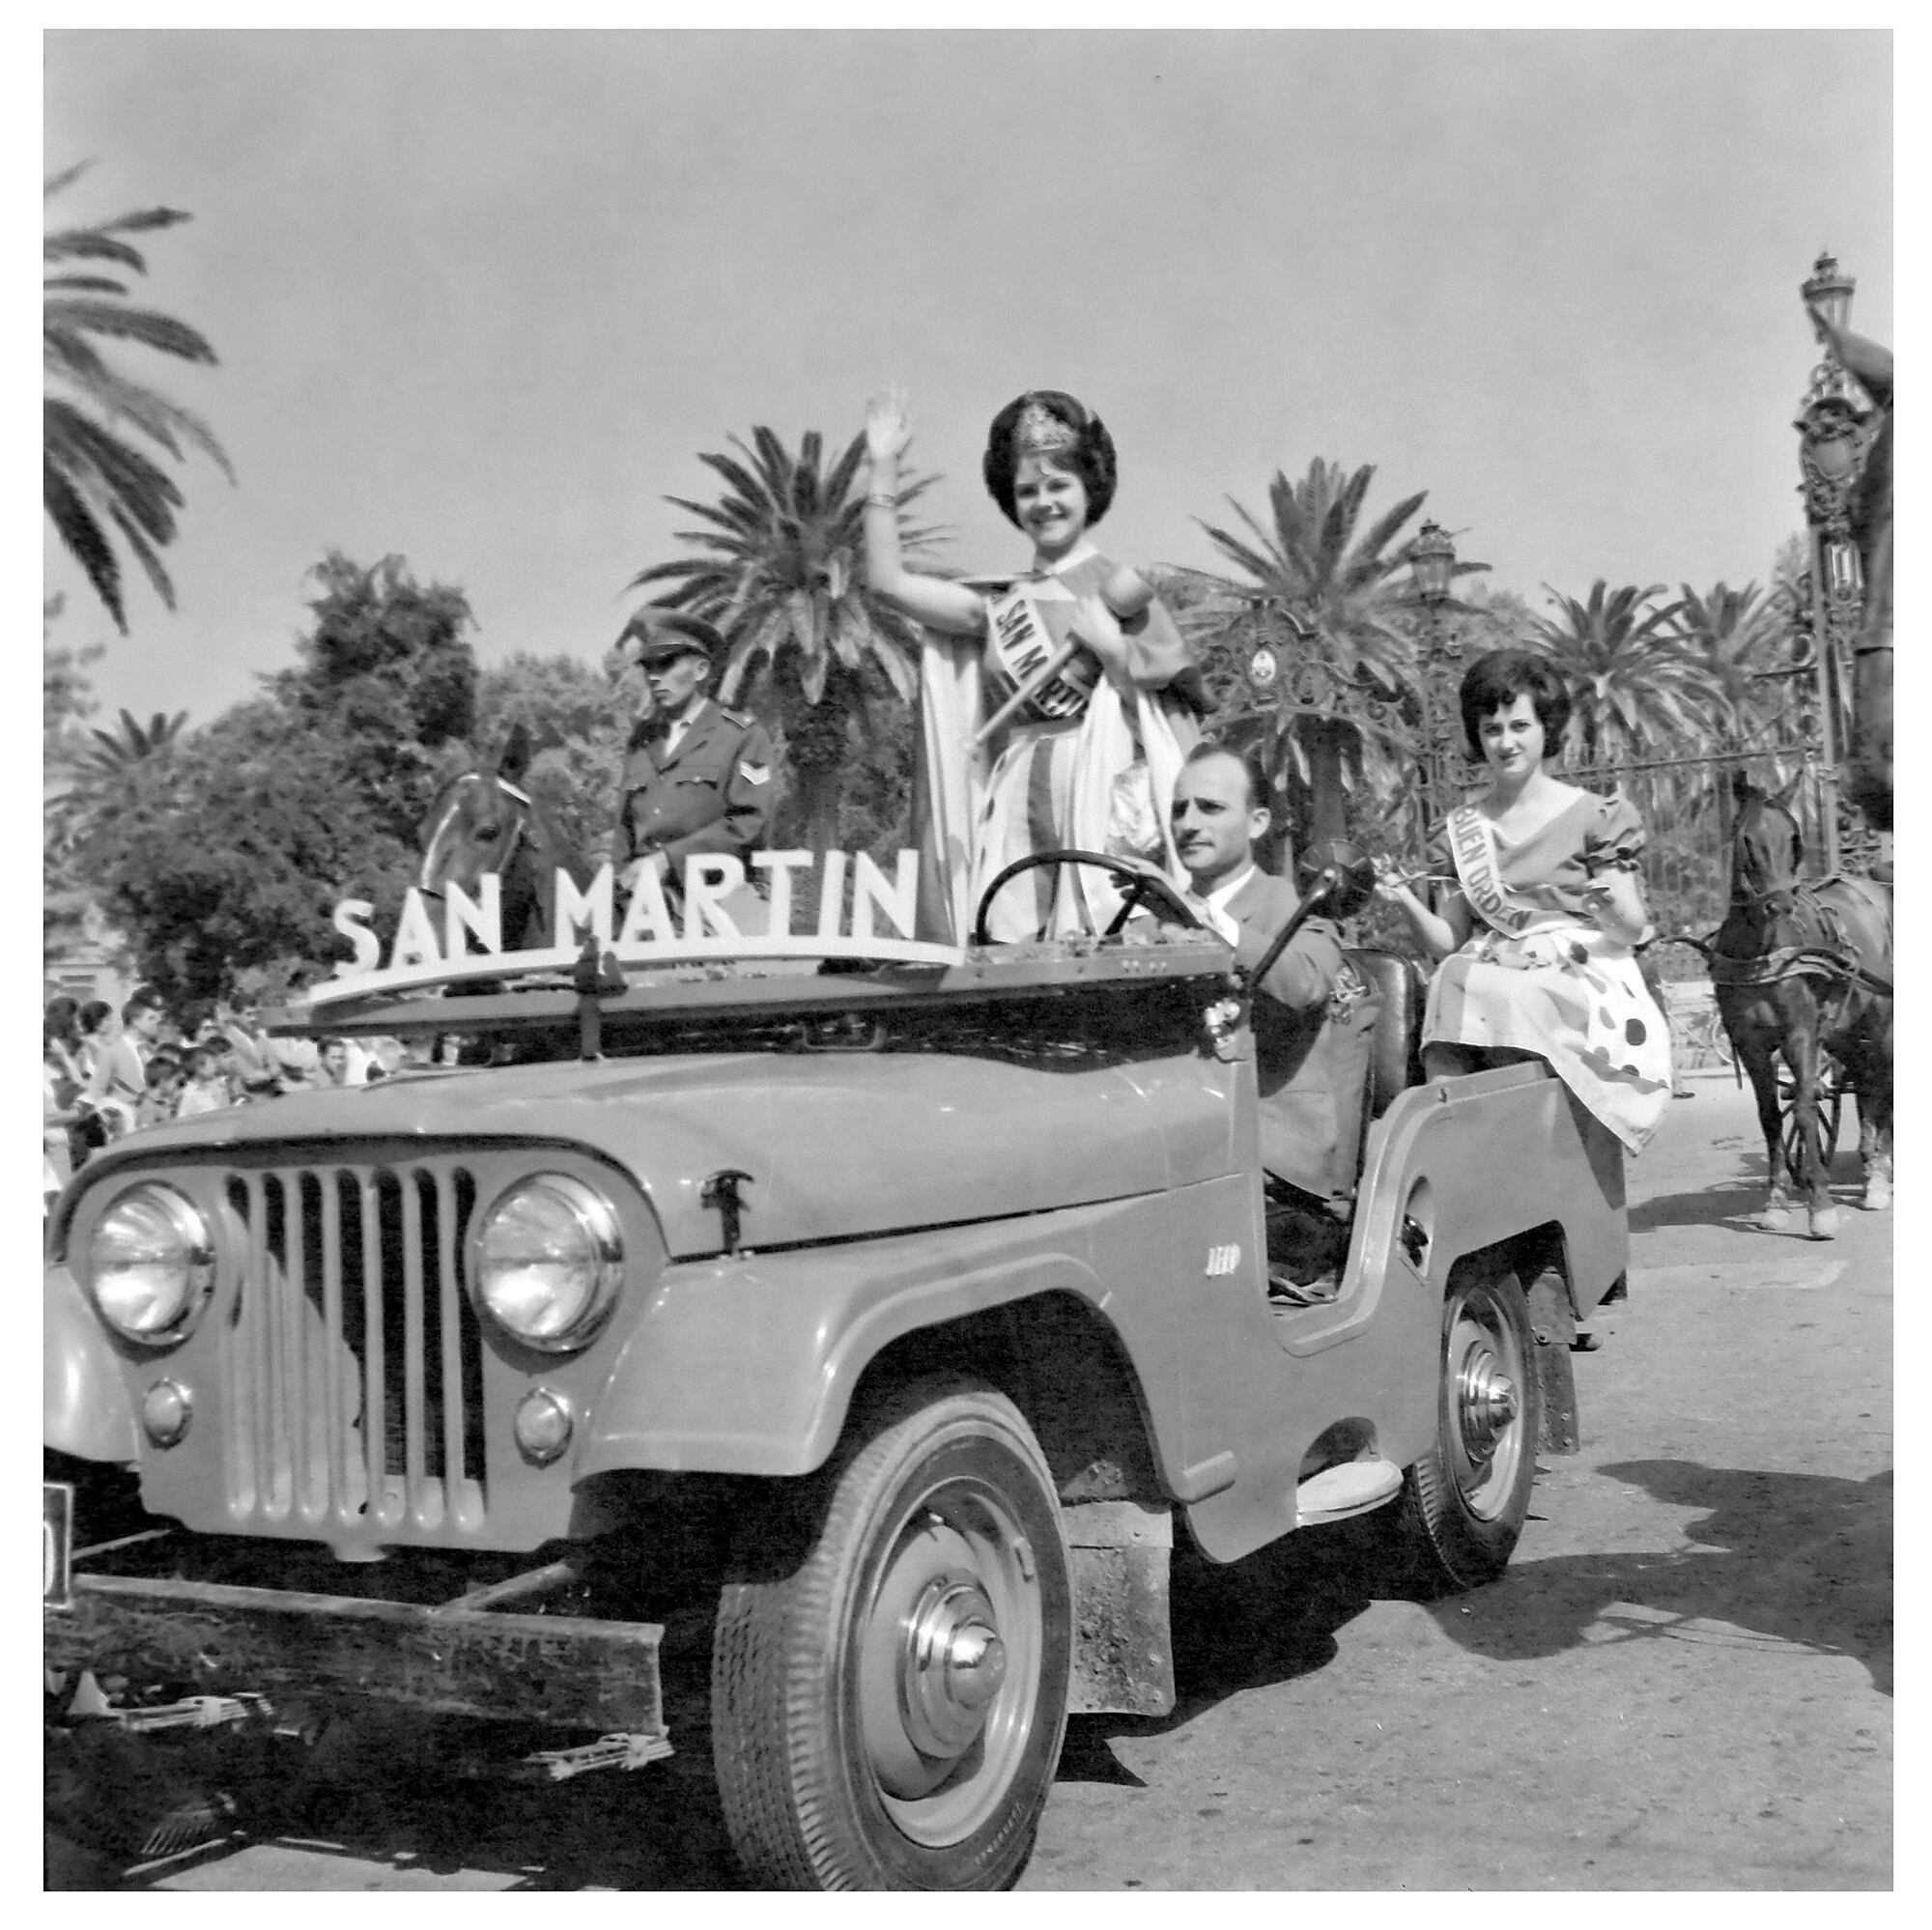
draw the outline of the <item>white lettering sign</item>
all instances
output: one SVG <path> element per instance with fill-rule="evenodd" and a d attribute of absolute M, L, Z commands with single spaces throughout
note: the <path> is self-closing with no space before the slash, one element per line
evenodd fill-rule
<path fill-rule="evenodd" d="M 502 951 L 500 877 L 495 873 L 486 873 L 478 880 L 482 904 L 474 903 L 461 886 L 451 881 L 445 888 L 445 922 L 444 951 L 452 960 L 466 955 L 468 936 L 473 935 L 485 952 L 498 953 Z"/>
<path fill-rule="evenodd" d="M 618 950 L 642 944 L 668 945 L 675 941 L 676 934 L 662 884 L 654 870 L 647 866 L 639 872 L 617 943 Z"/>
<path fill-rule="evenodd" d="M 867 854 L 797 851 L 753 852 L 748 862 L 726 854 L 696 854 L 681 869 L 682 921 L 675 919 L 667 887 L 649 865 L 639 868 L 620 928 L 612 934 L 615 879 L 608 862 L 582 889 L 561 867 L 555 875 L 551 949 L 527 951 L 502 951 L 500 880 L 493 873 L 477 879 L 474 898 L 460 886 L 444 886 L 444 928 L 440 936 L 420 890 L 412 887 L 405 896 L 386 969 L 378 969 L 380 949 L 368 901 L 346 898 L 335 907 L 334 926 L 355 948 L 355 961 L 337 967 L 338 977 L 313 987 L 302 1002 L 312 1008 L 378 992 L 501 977 L 508 971 L 568 971 L 589 938 L 624 965 L 669 965 L 689 961 L 842 957 L 932 964 L 957 963 L 963 950 L 915 938 L 920 857 L 912 850 L 897 851 L 890 873 Z M 799 875 L 820 870 L 816 930 L 793 932 Z"/>
<path fill-rule="evenodd" d="M 440 963 L 440 957 L 433 923 L 420 892 L 412 887 L 407 891 L 389 963 L 391 971 L 410 966 Z"/>
<path fill-rule="evenodd" d="M 746 884 L 745 866 L 737 857 L 724 854 L 698 854 L 688 861 L 684 877 L 686 904 L 685 940 L 696 940 L 707 937 L 707 924 L 721 936 L 732 937 L 743 935 L 721 900 Z"/>
<path fill-rule="evenodd" d="M 613 868 L 608 861 L 598 870 L 586 892 L 580 892 L 567 868 L 556 868 L 553 927 L 556 945 L 580 949 L 585 934 L 594 936 L 600 951 L 610 948 L 612 938 L 613 907 Z"/>
<path fill-rule="evenodd" d="M 352 961 L 338 961 L 334 969 L 338 978 L 366 973 L 380 968 L 381 947 L 375 932 L 369 928 L 367 922 L 375 913 L 371 901 L 351 898 L 340 901 L 334 909 L 333 923 L 336 931 L 351 941 L 355 952 Z"/>

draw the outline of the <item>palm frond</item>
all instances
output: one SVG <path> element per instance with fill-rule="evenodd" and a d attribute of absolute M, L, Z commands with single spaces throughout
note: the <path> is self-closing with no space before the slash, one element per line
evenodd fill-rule
<path fill-rule="evenodd" d="M 49 262 L 75 260 L 106 260 L 115 262 L 138 273 L 146 274 L 145 259 L 133 247 L 96 229 L 70 231 L 46 237 L 43 241 L 43 260 Z"/>
<path fill-rule="evenodd" d="M 82 497 L 49 457 L 43 461 L 43 505 L 63 547 L 72 555 L 123 636 L 127 634 L 119 567 L 101 526 Z"/>
<path fill-rule="evenodd" d="M 1360 582 L 1387 574 L 1402 563 L 1406 557 L 1383 558 L 1382 552 L 1395 533 L 1419 510 L 1427 498 L 1427 492 L 1419 492 L 1399 502 L 1372 525 L 1356 543 L 1354 553 L 1359 560 L 1359 567 L 1350 573 Z"/>
<path fill-rule="evenodd" d="M 43 318 L 47 326 L 64 326 L 132 341 L 192 362 L 213 364 L 217 359 L 213 349 L 199 332 L 185 323 L 157 311 L 123 306 L 85 298 L 60 297 L 43 302 Z"/>
<path fill-rule="evenodd" d="M 122 506 L 117 502 L 108 509 L 110 519 L 142 566 L 150 582 L 166 608 L 172 610 L 176 606 L 173 585 L 159 558 L 144 532 Z"/>

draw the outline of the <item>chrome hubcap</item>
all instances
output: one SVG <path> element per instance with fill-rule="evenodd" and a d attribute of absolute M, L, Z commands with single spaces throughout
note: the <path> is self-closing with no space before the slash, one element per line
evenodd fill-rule
<path fill-rule="evenodd" d="M 900 1684 L 907 1732 L 922 1754 L 957 1755 L 977 1735 L 1007 1670 L 1007 1651 L 996 1627 L 994 1607 L 981 1588 L 968 1577 L 939 1576 L 928 1584 L 904 1626 Z"/>
<path fill-rule="evenodd" d="M 1499 1436 L 1517 1418 L 1520 1410 L 1517 1387 L 1512 1379 L 1502 1372 L 1492 1352 L 1485 1345 L 1475 1350 L 1465 1362 L 1457 1381 L 1463 1441 L 1472 1460 L 1488 1460 Z"/>
<path fill-rule="evenodd" d="M 1466 1289 L 1455 1303 L 1445 1342 L 1444 1378 L 1443 1459 L 1466 1508 L 1480 1519 L 1496 1519 L 1507 1511 L 1524 1454 L 1523 1393 L 1525 1367 L 1518 1335 L 1497 1299 L 1483 1286 Z"/>
<path fill-rule="evenodd" d="M 894 1824 L 910 1838 L 931 1848 L 961 1841 L 999 1811 L 1032 1734 L 1039 1692 L 1044 1631 L 1035 1555 L 1005 1493 L 970 1478 L 945 1482 L 928 1491 L 902 1515 L 878 1571 L 856 1651 L 857 1715 L 874 1787 Z"/>

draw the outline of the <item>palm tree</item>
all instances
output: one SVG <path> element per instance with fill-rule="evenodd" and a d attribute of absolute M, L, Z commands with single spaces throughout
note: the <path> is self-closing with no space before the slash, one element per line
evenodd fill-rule
<path fill-rule="evenodd" d="M 1719 686 L 1731 728 L 1742 737 L 1756 736 L 1784 708 L 1784 697 L 1771 693 L 1775 682 L 1792 677 L 1789 618 L 1776 598 L 1760 591 L 1754 582 L 1736 591 L 1721 581 L 1703 594 L 1683 583 L 1677 624 L 1693 653 L 1700 659 Z"/>
<path fill-rule="evenodd" d="M 183 495 L 171 476 L 128 437 L 134 431 L 179 462 L 185 442 L 201 448 L 234 480 L 226 455 L 199 418 L 111 366 L 96 344 L 103 339 L 132 342 L 191 362 L 214 363 L 214 351 L 196 330 L 172 317 L 128 303 L 126 282 L 75 264 L 101 264 L 144 275 L 147 263 L 124 236 L 168 227 L 191 217 L 178 210 L 152 207 L 90 226 L 61 230 L 44 238 L 43 333 L 43 502 L 53 527 L 124 634 L 127 630 L 120 563 L 112 537 L 118 535 L 171 610 L 175 593 L 157 553 L 174 539 Z M 83 172 L 84 163 L 45 183 L 48 198 L 64 190 Z"/>
<path fill-rule="evenodd" d="M 73 857 L 81 852 L 98 827 L 128 798 L 132 781 L 156 768 L 164 756 L 177 749 L 189 713 L 184 710 L 171 716 L 156 712 L 145 725 L 125 708 L 120 711 L 118 731 L 91 728 L 92 744 L 76 744 L 65 762 L 72 780 L 49 805 L 46 813 L 52 846 L 60 857 Z"/>
<path fill-rule="evenodd" d="M 125 707 L 119 713 L 119 733 L 94 729 L 90 733 L 97 742 L 76 760 L 80 769 L 107 780 L 118 778 L 132 764 L 156 755 L 172 747 L 186 723 L 188 712 L 185 709 L 170 717 L 157 711 L 144 727 Z"/>
<path fill-rule="evenodd" d="M 1680 626 L 1681 605 L 1655 606 L 1664 585 L 1622 586 L 1612 592 L 1601 578 L 1584 603 L 1544 586 L 1559 615 L 1539 620 L 1529 646 L 1546 655 L 1564 677 L 1573 700 L 1569 745 L 1584 763 L 1662 758 L 1702 747 L 1721 726 L 1727 704 L 1718 673 L 1687 640 Z"/>
<path fill-rule="evenodd" d="M 675 534 L 704 553 L 652 565 L 627 585 L 675 584 L 657 604 L 705 617 L 721 631 L 728 647 L 719 694 L 728 703 L 743 692 L 782 736 L 798 794 L 787 809 L 813 849 L 836 843 L 840 793 L 855 744 L 869 748 L 886 732 L 894 703 L 908 704 L 917 693 L 921 628 L 872 594 L 862 579 L 864 496 L 853 489 L 866 451 L 862 435 L 826 469 L 819 432 L 806 432 L 795 457 L 770 429 L 753 428 L 751 445 L 730 437 L 736 454 L 703 453 L 700 458 L 727 486 L 714 504 L 673 497 L 667 499 L 711 525 Z M 911 553 L 927 549 L 938 531 L 905 526 L 901 543 Z M 899 493 L 901 515 L 936 480 L 918 477 Z"/>
<path fill-rule="evenodd" d="M 1345 836 L 1347 792 L 1364 783 L 1378 792 L 1394 789 L 1413 750 L 1413 693 L 1418 675 L 1406 585 L 1392 580 L 1408 561 L 1408 546 L 1388 546 L 1427 498 L 1424 492 L 1404 498 L 1358 535 L 1357 525 L 1375 467 L 1365 465 L 1351 473 L 1318 457 L 1298 483 L 1277 470 L 1269 489 L 1269 522 L 1265 525 L 1230 497 L 1246 536 L 1203 522 L 1202 526 L 1218 551 L 1246 574 L 1247 582 L 1192 571 L 1208 591 L 1182 621 L 1192 636 L 1248 660 L 1266 645 L 1278 672 L 1269 692 L 1239 701 L 1230 720 L 1236 736 L 1257 732 L 1267 745 L 1280 785 L 1290 766 L 1312 795 L 1308 837 L 1315 843 Z M 1458 575 L 1489 567 L 1467 562 L 1457 565 Z"/>

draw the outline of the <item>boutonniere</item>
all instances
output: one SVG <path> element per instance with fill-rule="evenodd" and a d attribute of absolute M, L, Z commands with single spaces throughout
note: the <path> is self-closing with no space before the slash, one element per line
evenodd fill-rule
<path fill-rule="evenodd" d="M 1208 1048 L 1216 1059 L 1227 1063 L 1236 1056 L 1236 1036 L 1240 1026 L 1243 1009 L 1242 1003 L 1237 997 L 1228 996 L 1208 1007 L 1204 1016 L 1204 1028 Z"/>

